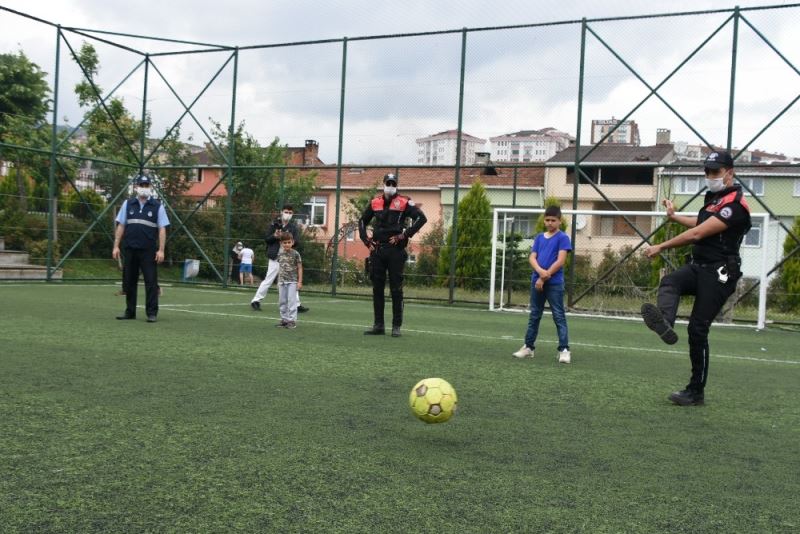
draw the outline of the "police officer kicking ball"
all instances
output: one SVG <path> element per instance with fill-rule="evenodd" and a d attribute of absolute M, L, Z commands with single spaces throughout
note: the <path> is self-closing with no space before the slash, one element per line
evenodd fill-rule
<path fill-rule="evenodd" d="M 398 181 L 394 174 L 387 174 L 384 178 L 384 189 L 382 194 L 373 198 L 359 220 L 359 237 L 370 250 L 369 262 L 373 291 L 374 324 L 372 328 L 364 332 L 365 335 L 385 335 L 384 308 L 384 290 L 388 271 L 390 290 L 392 302 L 392 337 L 399 337 L 403 318 L 403 272 L 408 255 L 405 249 L 410 238 L 420 230 L 428 219 L 409 197 L 397 194 Z M 367 235 L 367 227 L 374 218 L 372 237 Z M 405 222 L 408 217 L 412 222 L 411 226 L 405 228 Z"/>
<path fill-rule="evenodd" d="M 729 152 L 717 151 L 709 154 L 704 163 L 706 192 L 703 206 L 696 217 L 676 215 L 672 201 L 665 199 L 663 203 L 669 219 L 687 227 L 686 231 L 667 241 L 648 247 L 644 252 L 651 259 L 666 249 L 692 244 L 691 260 L 687 264 L 663 278 L 658 290 L 657 305 L 644 304 L 640 310 L 645 324 L 667 344 L 674 344 L 679 339 L 673 329 L 681 295 L 694 295 L 695 299 L 688 326 L 688 337 L 691 372 L 689 384 L 683 390 L 674 392 L 667 397 L 674 403 L 683 406 L 703 404 L 709 364 L 708 332 L 712 322 L 735 289 L 741 274 L 739 248 L 744 237 L 751 227 L 749 207 L 743 197 L 741 186 L 734 184 L 733 159 Z"/>
<path fill-rule="evenodd" d="M 116 318 L 120 320 L 136 319 L 137 297 L 137 289 L 140 269 L 144 279 L 146 294 L 146 309 L 147 322 L 153 323 L 157 321 L 158 305 L 157 263 L 163 263 L 166 238 L 166 227 L 170 224 L 163 205 L 153 198 L 150 178 L 141 174 L 136 180 L 136 195 L 124 202 L 116 218 L 117 225 L 112 253 L 112 257 L 118 261 L 120 257 L 120 243 L 124 249 L 123 287 L 126 297 L 126 309 L 124 314 Z"/>

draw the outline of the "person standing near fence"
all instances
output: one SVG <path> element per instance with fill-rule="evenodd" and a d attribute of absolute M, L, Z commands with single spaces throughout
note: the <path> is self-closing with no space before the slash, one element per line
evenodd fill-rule
<path fill-rule="evenodd" d="M 249 278 L 249 285 L 252 286 L 254 281 L 253 276 L 254 251 L 250 248 L 243 245 L 241 249 L 238 253 L 238 256 L 240 260 L 239 271 L 239 278 L 240 286 L 244 284 L 245 273 Z"/>
<path fill-rule="evenodd" d="M 279 272 L 277 281 L 279 296 L 279 312 L 282 320 L 275 326 L 291 329 L 296 328 L 298 308 L 298 290 L 302 288 L 303 272 L 302 260 L 300 254 L 293 248 L 294 244 L 293 238 L 290 233 L 281 234 L 280 241 L 281 248 L 278 254 L 277 259 L 279 266 Z"/>
<path fill-rule="evenodd" d="M 287 204 L 282 207 L 280 216 L 273 220 L 266 232 L 265 240 L 268 263 L 267 272 L 250 304 L 251 308 L 256 311 L 261 311 L 260 303 L 265 298 L 269 288 L 275 280 L 279 272 L 279 265 L 277 261 L 277 257 L 281 247 L 280 242 L 281 236 L 287 233 L 292 235 L 294 248 L 298 245 L 300 232 L 296 225 L 292 221 L 294 211 L 293 206 Z M 297 298 L 297 311 L 301 313 L 307 312 L 308 308 L 301 305 L 298 293 Z"/>
<path fill-rule="evenodd" d="M 734 185 L 734 163 L 730 152 L 716 151 L 709 154 L 704 163 L 706 193 L 703 205 L 696 217 L 676 215 L 673 203 L 666 198 L 663 202 L 669 219 L 687 227 L 686 231 L 660 244 L 652 245 L 644 252 L 651 259 L 666 249 L 692 245 L 691 257 L 688 263 L 663 278 L 658 289 L 657 305 L 646 303 L 642 305 L 641 312 L 645 324 L 667 344 L 675 344 L 679 338 L 673 329 L 681 295 L 694 295 L 695 299 L 688 325 L 688 337 L 691 372 L 689 384 L 682 390 L 671 393 L 668 398 L 673 403 L 684 406 L 703 404 L 709 364 L 708 332 L 711 324 L 735 289 L 737 282 L 742 275 L 739 249 L 745 235 L 751 227 L 750 211 L 739 185 Z"/>
<path fill-rule="evenodd" d="M 545 300 L 549 303 L 558 336 L 558 362 L 567 364 L 571 363 L 571 353 L 569 349 L 568 329 L 563 300 L 565 291 L 563 269 L 568 254 L 572 249 L 570 239 L 560 228 L 562 215 L 559 206 L 548 206 L 543 215 L 545 231 L 535 237 L 529 258 L 529 262 L 533 270 L 531 281 L 529 321 L 524 344 L 513 356 L 517 358 L 533 358 L 540 323 L 544 310 Z"/>
<path fill-rule="evenodd" d="M 124 314 L 116 318 L 120 320 L 136 319 L 138 279 L 140 270 L 144 279 L 146 294 L 146 310 L 147 322 L 156 322 L 158 311 L 158 299 L 157 264 L 162 263 L 164 259 L 164 249 L 166 241 L 166 227 L 170 224 L 163 204 L 152 198 L 151 182 L 148 176 L 142 175 L 136 179 L 136 195 L 124 202 L 116 218 L 117 225 L 112 253 L 114 259 L 119 260 L 121 254 L 120 245 L 124 246 L 124 280 L 123 284 L 126 298 L 126 309 Z"/>
<path fill-rule="evenodd" d="M 420 230 L 428 219 L 409 197 L 397 194 L 398 181 L 394 174 L 387 174 L 384 178 L 384 193 L 372 199 L 359 220 L 359 237 L 369 250 L 370 277 L 373 285 L 373 302 L 374 320 L 372 328 L 364 332 L 365 335 L 385 335 L 384 310 L 385 298 L 384 293 L 387 270 L 389 279 L 393 316 L 391 337 L 399 337 L 403 319 L 403 272 L 408 256 L 405 249 L 409 239 Z M 375 219 L 371 237 L 367 233 L 367 226 Z M 405 228 L 405 222 L 408 217 L 412 222 L 410 227 Z"/>

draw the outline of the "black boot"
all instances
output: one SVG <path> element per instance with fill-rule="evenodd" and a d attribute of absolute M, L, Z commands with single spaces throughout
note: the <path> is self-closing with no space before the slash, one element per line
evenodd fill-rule
<path fill-rule="evenodd" d="M 679 391 L 675 391 L 669 395 L 668 399 L 675 404 L 683 406 L 701 405 L 704 404 L 704 394 L 687 389 Z"/>
<path fill-rule="evenodd" d="M 382 325 L 375 324 L 371 329 L 364 331 L 364 335 L 385 335 L 385 329 L 384 325 L 380 324 Z"/>
<path fill-rule="evenodd" d="M 670 325 L 665 319 L 659 308 L 652 304 L 646 303 L 641 306 L 641 314 L 647 327 L 656 333 L 665 343 L 670 345 L 674 344 L 678 341 L 678 337 Z"/>

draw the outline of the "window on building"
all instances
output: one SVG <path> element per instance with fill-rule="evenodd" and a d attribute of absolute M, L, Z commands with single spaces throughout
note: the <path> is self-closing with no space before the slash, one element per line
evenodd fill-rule
<path fill-rule="evenodd" d="M 600 173 L 600 183 L 606 185 L 653 185 L 653 169 L 649 167 L 602 167 Z"/>
<path fill-rule="evenodd" d="M 638 235 L 634 229 L 626 222 L 624 216 L 600 216 L 600 236 L 634 236 Z M 646 216 L 629 216 L 628 218 L 642 233 L 649 233 L 651 219 Z"/>
<path fill-rule="evenodd" d="M 752 225 L 750 230 L 745 236 L 743 242 L 743 246 L 754 247 L 761 247 L 761 232 L 762 228 L 763 220 L 759 220 L 757 221 L 752 221 Z"/>
<path fill-rule="evenodd" d="M 740 182 L 748 187 L 757 196 L 763 196 L 764 192 L 764 179 L 761 177 L 737 177 Z M 744 194 L 749 195 L 750 193 L 744 187 Z"/>
<path fill-rule="evenodd" d="M 195 169 L 194 172 L 190 172 L 189 175 L 189 182 L 197 183 L 201 183 L 203 178 L 203 173 L 202 169 Z"/>
<path fill-rule="evenodd" d="M 598 174 L 598 168 L 596 167 L 581 166 L 580 168 L 581 172 L 587 175 L 592 181 L 597 182 Z M 567 167 L 567 184 L 574 184 L 575 168 L 573 167 Z M 579 183 L 582 184 L 587 184 L 589 183 L 583 175 L 581 175 Z"/>
<path fill-rule="evenodd" d="M 794 182 L 794 186 L 793 195 L 796 196 L 800 196 L 800 179 L 795 178 Z"/>
<path fill-rule="evenodd" d="M 674 194 L 694 194 L 698 192 L 700 188 L 700 177 L 696 176 L 678 176 L 674 178 Z"/>
<path fill-rule="evenodd" d="M 327 202 L 327 197 L 323 196 L 313 196 L 309 201 L 304 204 L 302 213 L 308 216 L 308 224 L 311 226 L 323 226 L 326 224 Z"/>

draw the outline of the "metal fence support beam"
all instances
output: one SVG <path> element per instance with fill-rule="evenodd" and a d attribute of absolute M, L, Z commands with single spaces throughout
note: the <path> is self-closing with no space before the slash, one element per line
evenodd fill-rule
<path fill-rule="evenodd" d="M 337 291 L 338 250 L 339 236 L 340 206 L 343 142 L 344 114 L 345 107 L 346 87 L 347 49 L 348 39 L 344 36 L 342 43 L 341 80 L 339 114 L 338 149 L 337 154 L 336 189 L 336 200 L 335 217 L 333 237 L 333 246 L 331 262 L 331 295 L 335 296 Z"/>
<path fill-rule="evenodd" d="M 458 210 L 461 164 L 461 153 L 463 118 L 464 90 L 467 35 L 467 31 L 465 27 L 462 31 L 460 69 L 459 93 L 457 127 L 456 152 L 454 179 L 453 206 L 453 215 L 451 231 L 450 256 L 449 281 L 449 286 L 448 303 L 454 303 L 455 281 L 458 229 L 457 225 L 458 221 Z"/>

